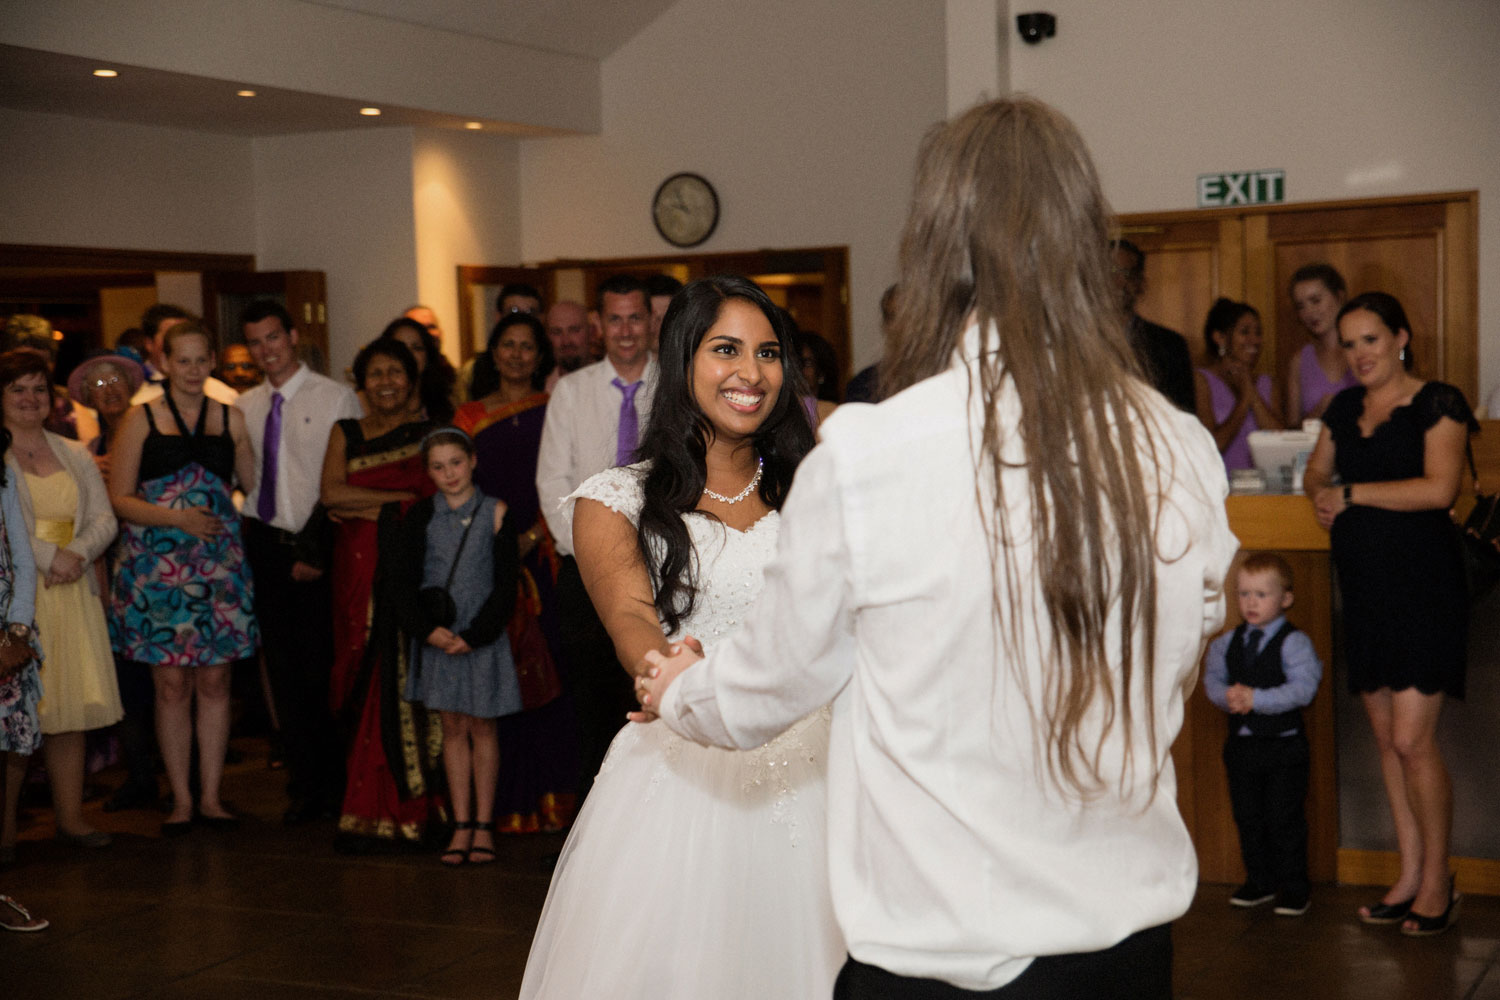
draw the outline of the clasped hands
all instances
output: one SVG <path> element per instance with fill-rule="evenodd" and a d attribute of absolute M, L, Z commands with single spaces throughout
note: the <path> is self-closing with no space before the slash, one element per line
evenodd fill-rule
<path fill-rule="evenodd" d="M 688 668 L 703 658 L 702 644 L 693 636 L 685 636 L 680 642 L 669 645 L 666 655 L 654 649 L 647 652 L 635 669 L 634 691 L 641 708 L 626 715 L 631 722 L 648 723 L 658 719 L 662 696 L 673 681 Z"/>
<path fill-rule="evenodd" d="M 448 654 L 455 655 L 470 652 L 471 648 L 463 638 L 446 627 L 438 627 L 433 629 L 427 638 L 427 643 Z"/>
<path fill-rule="evenodd" d="M 1226 689 L 1225 698 L 1228 709 L 1231 714 L 1248 714 L 1254 710 L 1254 689 L 1244 684 L 1233 684 Z"/>

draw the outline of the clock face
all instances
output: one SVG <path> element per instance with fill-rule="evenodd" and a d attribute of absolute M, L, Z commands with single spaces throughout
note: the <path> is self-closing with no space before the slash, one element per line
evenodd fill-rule
<path fill-rule="evenodd" d="M 659 186 L 653 200 L 653 218 L 657 229 L 666 240 L 679 247 L 690 247 L 704 242 L 715 229 L 719 214 L 719 205 L 716 193 L 710 183 L 701 176 L 690 173 L 678 173 L 668 178 Z"/>

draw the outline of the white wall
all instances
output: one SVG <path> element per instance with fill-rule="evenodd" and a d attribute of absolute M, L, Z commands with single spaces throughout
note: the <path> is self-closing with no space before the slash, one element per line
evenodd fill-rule
<path fill-rule="evenodd" d="M 1129 212 L 1196 207 L 1195 177 L 1201 173 L 1277 167 L 1287 170 L 1287 201 L 1314 201 L 1474 189 L 1480 190 L 1480 347 L 1482 392 L 1500 382 L 1500 216 L 1491 203 L 1500 193 L 1500 5 L 1491 0 L 1445 0 L 1437 5 L 1398 0 L 1128 0 L 1049 0 L 1046 8 L 1058 16 L 1057 37 L 1034 47 L 1023 44 L 1011 28 L 1009 61 L 1012 87 L 1056 104 L 1076 122 L 1091 147 L 1115 210 Z"/>
<path fill-rule="evenodd" d="M 701 173 L 716 186 L 722 205 L 721 222 L 701 251 L 848 244 L 851 262 L 851 308 L 857 365 L 872 361 L 879 354 L 878 297 L 895 275 L 895 251 L 908 199 L 914 151 L 925 128 L 945 115 L 944 3 L 940 0 L 904 0 L 872 6 L 863 0 L 681 0 L 603 63 L 603 130 L 599 136 L 521 141 L 523 258 L 635 256 L 671 251 L 651 225 L 650 198 L 661 180 L 680 169 Z"/>
<path fill-rule="evenodd" d="M 521 258 L 519 151 L 517 141 L 492 135 L 478 135 L 433 129 L 416 129 L 413 165 L 418 298 L 436 311 L 443 329 L 445 353 L 457 363 L 460 313 L 457 291 L 456 266 L 517 261 Z"/>
<path fill-rule="evenodd" d="M 377 336 L 386 323 L 418 299 L 416 235 L 413 193 L 413 135 L 411 129 L 381 129 L 254 139 L 254 196 L 257 264 L 260 270 L 312 269 L 326 271 L 329 330 L 330 372 L 342 372 L 362 345 Z"/>
<path fill-rule="evenodd" d="M 0 184 L 0 242 L 84 247 L 232 253 L 253 253 L 255 238 L 250 140 L 103 121 L 0 109 L 0 130 L 7 156 Z"/>

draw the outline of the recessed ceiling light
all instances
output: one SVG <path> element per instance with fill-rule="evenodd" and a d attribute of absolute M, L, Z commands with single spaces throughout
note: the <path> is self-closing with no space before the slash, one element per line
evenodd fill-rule
<path fill-rule="evenodd" d="M 118 71 L 111 69 L 106 69 L 102 68 L 93 70 L 93 76 L 104 78 L 113 78 L 119 76 Z"/>
<path fill-rule="evenodd" d="M 359 110 L 359 114 L 366 116 L 379 116 L 381 113 L 381 109 L 374 107 L 364 107 Z"/>
<path fill-rule="evenodd" d="M 243 89 L 238 91 L 237 92 L 237 96 L 248 98 L 257 96 L 256 91 L 249 89 Z"/>
<path fill-rule="evenodd" d="M 483 128 L 483 123 L 475 121 L 465 122 L 465 128 L 471 130 L 479 130 Z"/>

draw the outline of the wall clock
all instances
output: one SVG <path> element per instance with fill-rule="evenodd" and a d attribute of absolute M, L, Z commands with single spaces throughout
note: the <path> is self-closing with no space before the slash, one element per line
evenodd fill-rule
<path fill-rule="evenodd" d="M 669 242 L 678 247 L 691 247 L 702 243 L 713 233 L 719 218 L 719 203 L 715 190 L 708 180 L 695 173 L 680 172 L 668 177 L 657 189 L 652 202 L 653 221 L 659 233 Z"/>

